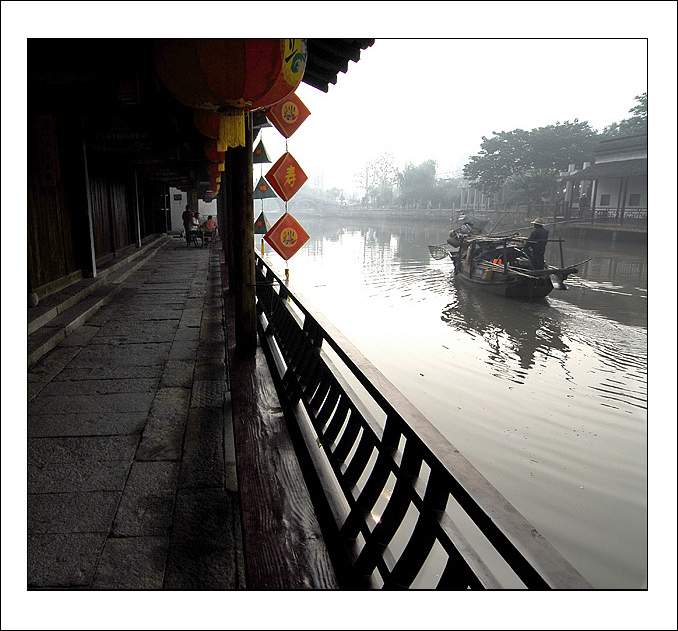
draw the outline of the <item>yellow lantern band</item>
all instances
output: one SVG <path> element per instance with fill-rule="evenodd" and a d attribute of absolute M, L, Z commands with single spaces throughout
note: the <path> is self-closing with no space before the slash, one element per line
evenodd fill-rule
<path fill-rule="evenodd" d="M 225 169 L 225 162 L 219 162 L 218 165 L 218 170 L 223 172 Z"/>
<path fill-rule="evenodd" d="M 220 111 L 219 130 L 219 135 L 217 143 L 217 151 L 227 151 L 228 149 L 245 145 L 245 112 L 238 110 L 233 110 L 229 111 Z"/>

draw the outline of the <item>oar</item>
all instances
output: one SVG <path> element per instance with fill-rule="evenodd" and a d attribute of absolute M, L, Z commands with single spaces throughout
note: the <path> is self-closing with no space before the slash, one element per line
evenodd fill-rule
<path fill-rule="evenodd" d="M 492 229 L 488 234 L 488 236 L 492 234 L 496 229 L 501 222 L 508 213 L 509 211 L 507 210 L 500 218 L 493 228 Z"/>
<path fill-rule="evenodd" d="M 450 251 L 446 246 L 448 244 L 441 244 L 439 245 L 428 245 L 430 256 L 435 260 L 441 260 L 449 255 Z"/>

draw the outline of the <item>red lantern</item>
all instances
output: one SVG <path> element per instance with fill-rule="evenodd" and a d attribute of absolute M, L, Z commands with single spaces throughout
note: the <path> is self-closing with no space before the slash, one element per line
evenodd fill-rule
<path fill-rule="evenodd" d="M 223 163 L 225 160 L 225 152 L 219 151 L 218 152 L 216 140 L 212 139 L 208 139 L 205 143 L 204 148 L 206 157 L 213 163 Z"/>
<path fill-rule="evenodd" d="M 220 168 L 218 163 L 211 163 L 208 165 L 207 172 L 212 182 L 217 181 L 217 182 L 221 180 L 221 175 L 222 171 Z"/>
<path fill-rule="evenodd" d="M 269 107 L 283 99 L 295 90 L 301 81 L 306 67 L 306 41 L 302 39 L 170 39 L 157 41 L 155 52 L 156 67 L 160 78 L 177 100 L 190 107 L 216 111 L 221 114 L 219 140 L 219 150 L 225 151 L 228 147 L 244 145 L 244 112 Z"/>
<path fill-rule="evenodd" d="M 193 118 L 196 129 L 204 136 L 215 139 L 219 137 L 219 127 L 220 117 L 217 112 L 199 109 L 195 109 Z"/>

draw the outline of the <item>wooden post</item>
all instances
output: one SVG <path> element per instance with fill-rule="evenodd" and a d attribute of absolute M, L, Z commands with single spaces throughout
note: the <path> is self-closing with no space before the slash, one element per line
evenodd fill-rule
<path fill-rule="evenodd" d="M 93 221 L 92 200 L 88 168 L 88 164 L 86 144 L 84 116 L 81 120 L 83 161 L 84 167 L 84 179 L 87 207 L 87 214 L 89 241 L 90 256 L 87 262 L 87 272 L 91 278 L 95 278 L 97 275 L 96 256 Z"/>
<path fill-rule="evenodd" d="M 135 214 L 135 237 L 136 245 L 140 248 L 142 244 L 141 233 L 140 208 L 139 194 L 138 175 L 136 168 L 134 171 L 134 192 Z"/>
<path fill-rule="evenodd" d="M 626 209 L 626 195 L 628 191 L 629 177 L 623 177 L 619 182 L 619 199 L 617 202 L 617 222 L 620 226 L 624 226 L 624 212 Z"/>
<path fill-rule="evenodd" d="M 621 208 L 624 182 L 624 178 L 620 178 L 619 187 L 618 193 L 617 204 L 615 219 L 615 223 L 619 225 Z"/>
<path fill-rule="evenodd" d="M 171 216 L 171 207 L 169 187 L 166 183 L 163 186 L 164 215 L 165 218 L 164 223 L 164 228 L 163 233 L 168 234 L 171 230 L 172 225 Z"/>
<path fill-rule="evenodd" d="M 629 178 L 624 176 L 623 180 L 623 185 L 621 197 L 620 211 L 619 220 L 619 225 L 622 226 L 624 225 L 624 217 L 626 206 L 626 202 L 628 191 L 628 182 Z"/>
<path fill-rule="evenodd" d="M 238 349 L 248 351 L 256 348 L 257 344 L 255 286 L 254 225 L 252 178 L 253 169 L 252 150 L 252 114 L 247 112 L 246 119 L 245 147 L 232 148 L 227 152 L 232 154 L 232 179 L 233 197 L 232 220 L 229 224 L 229 235 L 231 250 L 233 254 L 233 264 L 231 289 L 233 293 L 235 313 L 235 344 Z"/>
<path fill-rule="evenodd" d="M 595 215 L 596 201 L 598 186 L 598 180 L 594 180 L 592 193 L 590 201 L 591 215 L 591 224 L 593 224 L 595 220 Z"/>
<path fill-rule="evenodd" d="M 228 170 L 223 172 L 221 185 L 218 193 L 216 197 L 217 203 L 217 222 L 219 227 L 219 231 L 221 248 L 224 252 L 225 257 L 225 261 L 228 265 L 228 255 L 229 249 L 227 236 L 229 231 L 227 198 L 226 194 L 228 177 Z"/>
<path fill-rule="evenodd" d="M 224 198 L 226 229 L 222 234 L 222 239 L 224 239 L 225 259 L 228 269 L 228 275 L 229 287 L 232 287 L 234 282 L 234 271 L 235 265 L 233 251 L 233 234 L 235 229 L 234 216 L 234 188 L 236 181 L 234 174 L 233 160 L 234 150 L 232 149 L 225 152 L 225 167 L 224 176 L 222 173 L 222 189 L 225 185 Z"/>

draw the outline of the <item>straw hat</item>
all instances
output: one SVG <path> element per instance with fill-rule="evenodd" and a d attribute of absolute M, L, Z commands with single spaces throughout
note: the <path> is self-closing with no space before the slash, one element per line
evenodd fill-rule
<path fill-rule="evenodd" d="M 541 218 L 536 218 L 532 223 L 532 224 L 543 225 L 541 226 L 546 225 L 544 220 Z"/>

